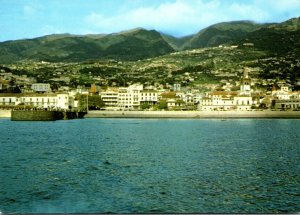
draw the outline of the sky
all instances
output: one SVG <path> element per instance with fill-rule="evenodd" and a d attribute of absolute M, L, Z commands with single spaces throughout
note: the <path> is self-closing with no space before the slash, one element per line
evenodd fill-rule
<path fill-rule="evenodd" d="M 260 23 L 281 22 L 296 17 L 300 17 L 300 0 L 0 0 L 0 41 L 34 38 L 46 35 L 53 34 L 69 33 L 78 35 L 91 34 L 100 34 L 115 33 L 141 27 L 150 30 L 152 29 L 178 37 L 185 36 L 196 33 L 202 29 L 216 23 L 222 22 L 242 20 L 248 20 Z"/>

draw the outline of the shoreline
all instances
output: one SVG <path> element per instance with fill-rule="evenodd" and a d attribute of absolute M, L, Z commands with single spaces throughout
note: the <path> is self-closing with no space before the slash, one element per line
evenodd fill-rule
<path fill-rule="evenodd" d="M 192 119 L 214 119 L 214 118 L 218 119 L 239 118 L 281 118 L 300 119 L 300 111 L 277 111 L 266 110 L 262 111 L 89 111 L 83 118 L 155 118 L 164 118 L 185 119 L 183 118 Z M 11 118 L 11 110 L 0 110 L 0 118 Z"/>
<path fill-rule="evenodd" d="M 200 119 L 219 118 L 223 119 L 224 118 L 291 118 L 300 119 L 300 111 L 276 111 L 267 110 L 263 111 L 89 111 L 85 118 L 185 118 Z"/>

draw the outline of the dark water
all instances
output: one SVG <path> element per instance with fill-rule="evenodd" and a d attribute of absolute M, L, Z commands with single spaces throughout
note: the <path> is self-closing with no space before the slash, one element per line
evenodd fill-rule
<path fill-rule="evenodd" d="M 300 212 L 300 120 L 278 119 L 267 120 L 263 119 L 207 120 L 103 119 L 91 119 L 49 122 L 12 122 L 7 119 L 0 119 L 0 212 L 5 213 L 171 213 L 285 213 Z"/>

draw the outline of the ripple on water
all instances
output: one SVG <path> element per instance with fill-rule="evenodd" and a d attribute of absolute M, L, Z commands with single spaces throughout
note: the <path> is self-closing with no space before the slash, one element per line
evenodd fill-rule
<path fill-rule="evenodd" d="M 300 120 L 229 120 L 225 121 L 215 120 L 149 120 L 117 119 L 86 119 L 82 120 L 39 123 L 28 122 L 20 123 L 6 121 L 4 129 L 0 129 L 0 135 L 3 141 L 0 145 L 0 180 L 0 211 L 10 213 L 281 213 L 296 212 L 300 211 L 299 203 L 300 169 L 297 158 L 300 153 L 299 138 Z"/>

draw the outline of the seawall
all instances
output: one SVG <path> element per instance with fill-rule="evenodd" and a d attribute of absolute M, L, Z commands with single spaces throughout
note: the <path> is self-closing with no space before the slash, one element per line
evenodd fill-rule
<path fill-rule="evenodd" d="M 265 111 L 90 111 L 83 117 L 88 118 L 300 118 L 300 111 L 271 111 L 267 110 Z M 0 118 L 11 118 L 11 110 L 0 110 Z M 81 118 L 84 116 L 79 117 L 77 118 Z"/>
<path fill-rule="evenodd" d="M 196 118 L 200 119 L 211 118 L 300 118 L 300 111 L 273 111 L 267 110 L 265 111 L 89 111 L 85 117 L 88 118 Z"/>
<path fill-rule="evenodd" d="M 11 116 L 11 110 L 0 110 L 0 118 L 10 118 Z"/>
<path fill-rule="evenodd" d="M 63 113 L 58 111 L 38 111 L 22 110 L 18 110 L 16 111 L 12 111 L 11 114 L 11 120 L 14 121 L 52 121 L 56 120 L 63 119 Z"/>

